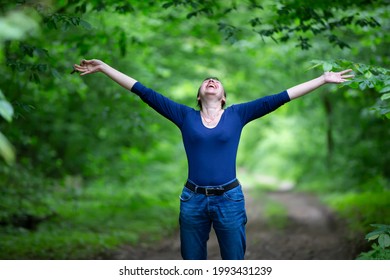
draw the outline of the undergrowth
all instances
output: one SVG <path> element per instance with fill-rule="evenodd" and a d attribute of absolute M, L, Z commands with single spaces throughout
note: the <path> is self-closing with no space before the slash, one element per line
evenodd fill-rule
<path fill-rule="evenodd" d="M 95 182 L 85 186 L 75 183 L 71 180 L 63 186 L 59 187 L 46 202 L 56 212 L 53 217 L 39 224 L 35 230 L 28 230 L 22 227 L 2 227 L 0 234 L 1 246 L 0 259 L 83 259 L 100 258 L 106 255 L 111 250 L 122 244 L 132 244 L 155 241 L 177 228 L 179 186 L 175 184 L 154 184 L 153 178 L 144 178 L 126 185 L 121 185 Z"/>
<path fill-rule="evenodd" d="M 372 233 L 372 225 L 379 224 L 386 225 L 390 225 L 390 209 L 389 205 L 390 197 L 390 192 L 386 190 L 382 192 L 352 192 L 344 194 L 337 193 L 329 194 L 323 200 L 341 215 L 348 224 L 351 231 L 365 233 L 366 234 L 366 242 L 371 245 L 371 250 L 360 253 L 357 259 L 381 259 L 390 260 L 390 249 L 386 246 L 382 246 L 379 244 L 374 242 L 370 236 Z M 386 238 L 390 239 L 388 231 Z"/>

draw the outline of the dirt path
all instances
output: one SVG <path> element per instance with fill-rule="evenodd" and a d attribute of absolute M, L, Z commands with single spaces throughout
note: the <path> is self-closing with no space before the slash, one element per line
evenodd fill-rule
<path fill-rule="evenodd" d="M 289 260 L 308 260 L 312 259 L 321 260 L 354 259 L 361 248 L 360 237 L 351 238 L 351 234 L 347 232 L 343 222 L 341 221 L 315 197 L 311 195 L 287 191 L 273 192 L 265 194 L 251 189 L 245 189 L 248 220 L 247 229 L 247 244 L 246 259 Z M 161 242 L 153 246 L 147 245 L 136 247 L 124 246 L 112 254 L 110 259 L 144 260 L 170 260 L 181 259 L 180 253 L 179 234 L 177 231 L 173 236 L 167 237 Z M 212 230 L 208 244 L 209 259 L 220 259 L 218 245 L 214 232 Z M 277 210 L 273 215 L 269 205 L 276 209 L 282 209 L 283 214 L 278 216 Z M 266 218 L 266 212 L 270 212 L 271 218 Z"/>

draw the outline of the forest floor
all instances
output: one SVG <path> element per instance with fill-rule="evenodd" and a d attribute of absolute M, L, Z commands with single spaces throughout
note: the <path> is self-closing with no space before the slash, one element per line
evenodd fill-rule
<path fill-rule="evenodd" d="M 346 227 L 346 223 L 322 203 L 314 195 L 284 190 L 262 193 L 260 198 L 258 193 L 253 189 L 244 189 L 248 219 L 247 228 L 247 247 L 245 259 L 250 260 L 342 260 L 355 259 L 360 252 L 364 249 L 365 243 L 363 235 L 351 233 Z M 109 253 L 105 258 L 121 260 L 177 260 L 181 259 L 180 251 L 179 232 L 177 231 L 156 244 L 146 244 L 134 246 L 126 245 L 113 252 Z M 276 216 L 272 219 L 264 217 L 264 208 L 267 202 L 283 205 L 283 219 Z M 212 230 L 208 244 L 208 258 L 216 260 L 220 259 L 218 243 L 215 234 Z"/>

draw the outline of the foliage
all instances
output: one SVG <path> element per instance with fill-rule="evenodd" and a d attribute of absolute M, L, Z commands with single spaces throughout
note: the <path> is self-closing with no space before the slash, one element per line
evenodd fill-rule
<path fill-rule="evenodd" d="M 3 49 L 2 47 L 3 43 L 9 40 L 19 40 L 25 38 L 27 34 L 35 33 L 38 29 L 38 25 L 32 17 L 22 12 L 13 11 L 5 15 L 0 17 L 0 59 L 4 58 L 3 57 Z M 15 159 L 15 154 L 13 146 L 3 134 L 0 130 L 0 156 L 9 164 L 14 163 Z M 0 116 L 6 120 L 7 122 L 11 122 L 13 117 L 14 112 L 12 106 L 7 100 L 0 88 Z"/>
<path fill-rule="evenodd" d="M 390 193 L 388 192 L 377 192 L 353 193 L 340 195 L 335 193 L 329 194 L 323 196 L 324 201 L 339 213 L 348 222 L 348 226 L 355 232 L 370 232 L 364 237 L 367 241 L 372 242 L 371 249 L 370 251 L 360 253 L 357 259 L 369 260 L 374 259 L 379 259 L 386 260 L 390 259 L 390 251 L 388 247 L 390 246 L 389 232 L 390 214 L 388 208 L 388 202 L 390 198 Z M 384 224 L 372 224 L 373 221 L 379 221 Z M 372 226 L 377 229 L 372 230 Z"/>
<path fill-rule="evenodd" d="M 363 260 L 372 259 L 380 259 L 389 260 L 390 258 L 390 244 L 390 226 L 382 224 L 372 224 L 371 226 L 376 228 L 375 230 L 368 233 L 365 238 L 369 241 L 377 240 L 377 242 L 372 245 L 372 249 L 368 252 L 361 253 L 357 259 L 365 259 Z"/>
<path fill-rule="evenodd" d="M 371 89 L 378 95 L 375 105 L 370 108 L 380 116 L 385 116 L 390 119 L 390 70 L 385 68 L 372 65 L 368 65 L 361 63 L 356 63 L 343 59 L 338 60 L 328 61 L 314 60 L 315 65 L 310 68 L 322 67 L 323 71 L 340 71 L 344 69 L 350 69 L 354 70 L 355 75 L 354 79 L 343 84 L 344 86 L 348 86 L 354 89 L 359 89 L 363 91 Z"/>
<path fill-rule="evenodd" d="M 136 181 L 121 186 L 113 184 L 108 185 L 97 182 L 86 187 L 79 178 L 69 178 L 61 185 L 57 186 L 54 194 L 45 200 L 49 207 L 56 209 L 55 215 L 37 225 L 33 231 L 22 226 L 12 227 L 5 227 L 0 234 L 2 241 L 2 249 L 0 253 L 0 259 L 73 259 L 110 258 L 113 250 L 121 244 L 125 243 L 130 245 L 142 242 L 153 242 L 165 235 L 169 234 L 177 227 L 177 219 L 178 199 L 173 201 L 170 197 L 179 195 L 177 191 L 164 184 L 160 188 L 148 187 L 153 186 L 147 178 L 144 182 L 146 187 L 142 188 L 135 187 Z"/>
<path fill-rule="evenodd" d="M 351 48 L 344 34 L 343 29 L 354 30 L 358 29 L 369 30 L 379 28 L 381 25 L 372 13 L 386 8 L 386 1 L 345 1 L 341 3 L 337 2 L 311 1 L 258 1 L 254 0 L 242 2 L 239 4 L 235 1 L 208 1 L 200 0 L 188 1 L 174 0 L 165 2 L 162 7 L 167 8 L 185 6 L 188 11 L 187 18 L 200 17 L 207 17 L 218 21 L 218 28 L 225 34 L 225 39 L 235 42 L 250 32 L 257 34 L 263 39 L 269 38 L 278 43 L 284 43 L 293 39 L 297 46 L 304 50 L 311 49 L 313 37 L 322 37 L 327 39 L 329 43 L 342 49 Z M 237 21 L 243 17 L 246 21 Z M 358 11 L 364 9 L 364 13 Z"/>
<path fill-rule="evenodd" d="M 367 191 L 359 193 L 353 192 L 341 194 L 337 193 L 328 194 L 323 196 L 324 201 L 339 213 L 347 221 L 350 228 L 355 231 L 362 232 L 367 232 L 371 229 L 371 225 L 374 221 L 378 221 L 383 224 L 387 224 L 390 223 L 390 211 L 388 207 L 388 202 L 390 198 L 390 191 L 380 192 Z"/>
<path fill-rule="evenodd" d="M 11 166 L 0 166 L 0 178 L 2 178 L 2 183 L 0 187 L 2 195 L 2 202 L 0 206 L 0 226 L 12 226 L 25 228 L 31 230 L 35 229 L 38 224 L 46 220 L 55 214 L 55 206 L 51 207 L 47 202 L 47 200 L 51 195 L 50 189 L 51 181 L 40 174 L 34 168 L 21 166 L 20 164 L 15 164 Z"/>
<path fill-rule="evenodd" d="M 356 258 L 359 260 L 390 260 L 390 250 L 388 249 L 384 249 L 377 245 L 378 244 L 373 244 L 372 246 L 372 250 L 371 250 L 367 252 L 363 252 Z"/>
<path fill-rule="evenodd" d="M 371 226 L 378 228 L 377 229 L 371 232 L 366 235 L 366 239 L 369 241 L 375 240 L 377 239 L 379 246 L 383 249 L 390 247 L 390 227 L 389 225 L 377 224 L 372 224 Z"/>
<path fill-rule="evenodd" d="M 0 56 L 2 60 L 0 86 L 0 129 L 9 140 L 0 137 L 0 151 L 9 166 L 0 164 L 0 224 L 2 246 L 1 258 L 84 258 L 103 254 L 119 244 L 141 242 L 143 235 L 155 241 L 162 232 L 169 233 L 176 225 L 177 204 L 176 195 L 186 177 L 186 160 L 178 129 L 135 97 L 99 74 L 81 77 L 70 74 L 73 64 L 84 58 L 99 58 L 178 102 L 191 106 L 196 104 L 196 90 L 204 76 L 219 76 L 228 92 L 228 105 L 243 102 L 279 91 L 321 74 L 322 70 L 336 70 L 340 67 L 352 67 L 357 75 L 356 79 L 342 88 L 330 85 L 319 89 L 317 93 L 287 104 L 274 113 L 248 125 L 244 130 L 237 161 L 239 166 L 259 176 L 264 174 L 293 181 L 299 186 L 325 193 L 336 192 L 340 203 L 339 209 L 358 226 L 364 227 L 380 219 L 380 209 L 385 209 L 390 176 L 389 169 L 390 155 L 386 149 L 390 144 L 388 125 L 388 73 L 388 14 L 382 1 L 347 1 L 346 5 L 337 2 L 328 7 L 324 1 L 261 1 L 216 1 L 83 1 L 26 1 L 0 1 Z M 270 205 L 268 211 L 277 226 L 284 223 L 281 207 Z M 313 71 L 304 71 L 306 62 L 316 60 Z"/>
<path fill-rule="evenodd" d="M 9 165 L 15 161 L 15 157 L 13 148 L 11 144 L 4 135 L 0 132 L 0 154 Z M 13 108 L 11 104 L 6 100 L 3 94 L 0 89 L 0 115 L 9 122 L 13 121 L 12 120 L 13 112 Z"/>

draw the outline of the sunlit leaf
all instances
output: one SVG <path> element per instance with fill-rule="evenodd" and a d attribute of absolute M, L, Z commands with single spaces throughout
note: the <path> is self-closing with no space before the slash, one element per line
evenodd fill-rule
<path fill-rule="evenodd" d="M 13 108 L 9 102 L 4 100 L 0 100 L 0 115 L 9 122 L 12 120 L 13 112 L 14 114 Z"/>
<path fill-rule="evenodd" d="M 9 122 L 11 123 L 14 112 L 12 105 L 6 100 L 3 94 L 0 89 L 0 114 L 3 118 Z"/>
<path fill-rule="evenodd" d="M 378 92 L 382 93 L 385 93 L 390 91 L 390 86 L 388 86 L 383 88 Z"/>
<path fill-rule="evenodd" d="M 390 99 L 390 93 L 386 93 L 388 94 L 385 94 L 381 96 L 381 100 L 385 100 Z"/>
<path fill-rule="evenodd" d="M 21 12 L 13 12 L 3 17 L 0 18 L 0 41 L 9 40 L 18 40 L 22 39 L 27 35 L 31 34 L 35 34 L 39 29 L 37 22 L 28 16 Z"/>
<path fill-rule="evenodd" d="M 368 240 L 373 240 L 379 237 L 379 235 L 383 233 L 384 232 L 380 230 L 376 230 L 374 231 L 369 233 L 364 237 Z"/>
<path fill-rule="evenodd" d="M 373 75 L 371 71 L 366 71 L 364 75 L 366 79 L 370 79 Z"/>
<path fill-rule="evenodd" d="M 14 163 L 15 159 L 15 154 L 13 146 L 11 144 L 4 135 L 0 132 L 0 154 L 7 163 L 10 164 Z"/>
<path fill-rule="evenodd" d="M 370 241 L 377 239 L 379 236 L 379 234 L 374 234 L 368 237 L 365 238 Z"/>

